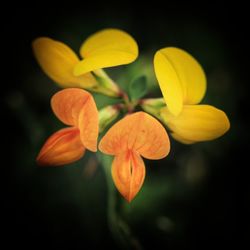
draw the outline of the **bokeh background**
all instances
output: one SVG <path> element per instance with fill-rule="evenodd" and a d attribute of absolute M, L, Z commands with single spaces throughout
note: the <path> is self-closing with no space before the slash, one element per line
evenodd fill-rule
<path fill-rule="evenodd" d="M 203 4 L 199 10 L 188 5 L 171 5 L 167 8 L 151 4 L 143 7 L 131 7 L 124 2 L 122 7 L 106 4 L 70 8 L 56 9 L 38 6 L 31 8 L 13 8 L 9 13 L 9 18 L 3 19 L 5 35 L 3 40 L 5 44 L 2 53 L 7 55 L 7 59 L 3 63 L 8 67 L 3 73 L 1 100 L 4 111 L 2 118 L 3 127 L 3 160 L 2 169 L 8 172 L 2 198 L 3 207 L 7 210 L 3 214 L 5 238 L 10 246 L 15 244 L 36 249 L 40 247 L 59 249 L 98 249 L 106 247 L 110 249 L 184 249 L 202 249 L 220 247 L 238 246 L 243 243 L 249 232 L 247 216 L 249 212 L 247 205 L 249 197 L 249 188 L 247 171 L 248 159 L 247 151 L 249 138 L 249 127 L 247 122 L 249 114 L 248 96 L 249 92 L 247 72 L 247 17 L 243 6 Z M 160 161 L 146 161 L 147 173 L 143 188 L 132 203 L 128 204 L 113 193 L 111 199 L 104 169 L 94 154 L 89 153 L 79 162 L 64 167 L 52 168 L 39 168 L 34 161 L 41 146 L 49 135 L 63 126 L 52 113 L 49 103 L 51 97 L 59 88 L 42 72 L 32 54 L 31 43 L 35 37 L 46 36 L 65 42 L 77 52 L 83 40 L 89 35 L 103 28 L 110 27 L 119 28 L 128 32 L 137 40 L 140 50 L 140 58 L 133 64 L 108 70 L 111 76 L 125 88 L 127 82 L 135 76 L 145 74 L 148 78 L 149 87 L 153 96 L 161 96 L 152 70 L 152 58 L 156 50 L 168 46 L 179 47 L 188 51 L 201 63 L 207 75 L 208 85 L 206 96 L 202 102 L 216 106 L 227 113 L 231 122 L 231 129 L 225 136 L 213 141 L 187 146 L 171 140 L 172 149 L 169 157 Z M 110 217 L 114 220 L 118 214 L 121 221 L 125 242 L 121 245 L 117 235 L 110 228 Z M 109 101 L 99 95 L 95 95 L 99 108 Z M 115 199 L 115 204 L 111 210 L 110 205 Z"/>

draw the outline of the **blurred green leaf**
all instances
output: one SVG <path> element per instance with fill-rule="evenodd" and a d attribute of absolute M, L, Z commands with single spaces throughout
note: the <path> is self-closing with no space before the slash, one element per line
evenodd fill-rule
<path fill-rule="evenodd" d="M 132 101 L 133 100 L 137 100 L 141 98 L 146 95 L 148 90 L 147 87 L 147 81 L 146 76 L 143 75 L 138 77 L 132 81 L 130 82 L 129 87 L 129 95 Z"/>

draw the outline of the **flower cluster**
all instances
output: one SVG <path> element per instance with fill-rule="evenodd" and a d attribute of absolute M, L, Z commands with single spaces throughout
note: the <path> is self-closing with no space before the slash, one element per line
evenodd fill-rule
<path fill-rule="evenodd" d="M 202 99 L 206 90 L 206 78 L 203 70 L 199 63 L 188 53 L 178 48 L 164 48 L 156 52 L 154 59 L 154 66 L 156 77 L 159 83 L 163 98 L 130 100 L 125 92 L 104 72 L 104 68 L 112 67 L 132 63 L 138 56 L 138 47 L 136 41 L 126 32 L 116 29 L 105 29 L 94 34 L 85 40 L 80 49 L 81 60 L 67 45 L 46 37 L 37 38 L 32 44 L 35 57 L 43 70 L 51 79 L 64 89 L 56 93 L 51 99 L 51 106 L 54 113 L 61 122 L 68 126 L 56 132 L 47 139 L 37 158 L 38 165 L 47 166 L 58 166 L 68 164 L 78 160 L 84 155 L 86 149 L 96 152 L 98 147 L 102 153 L 114 156 L 112 167 L 112 176 L 117 189 L 129 203 L 136 195 L 144 182 L 145 174 L 145 167 L 143 158 L 157 160 L 166 157 L 170 150 L 170 141 L 164 125 L 168 128 L 172 137 L 180 142 L 188 144 L 215 139 L 224 134 L 230 127 L 229 120 L 224 112 L 212 106 L 198 104 Z M 93 97 L 90 92 L 97 92 L 115 98 L 120 98 L 121 103 L 108 106 L 98 111 Z M 98 145 L 98 137 L 118 116 L 121 109 L 127 111 L 126 115 L 112 126 L 102 137 Z M 141 107 L 142 111 L 133 112 L 137 106 Z"/>

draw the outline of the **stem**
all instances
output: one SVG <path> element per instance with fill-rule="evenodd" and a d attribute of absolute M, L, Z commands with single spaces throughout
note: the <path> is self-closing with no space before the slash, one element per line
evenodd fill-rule
<path fill-rule="evenodd" d="M 166 105 L 163 99 L 164 98 L 152 98 L 148 99 L 145 99 L 141 100 L 139 104 L 140 104 L 141 108 L 148 113 L 154 116 L 161 121 L 164 122 L 162 117 L 161 116 L 161 109 Z"/>
<path fill-rule="evenodd" d="M 131 103 L 129 98 L 126 92 L 121 92 L 121 96 L 124 102 L 125 106 L 127 110 L 127 113 L 132 113 L 134 109 L 134 107 L 132 103 Z"/>
<path fill-rule="evenodd" d="M 108 75 L 103 69 L 99 69 L 92 72 L 93 75 L 99 84 L 89 89 L 92 91 L 99 93 L 101 93 L 108 96 L 116 98 L 120 98 L 122 99 L 124 103 L 124 107 L 126 108 L 127 112 L 128 113 L 132 113 L 138 103 L 138 101 L 131 101 L 128 96 L 126 92 L 125 92 L 121 89 L 119 87 Z"/>
<path fill-rule="evenodd" d="M 107 185 L 107 192 L 108 190 L 107 199 L 107 216 L 109 228 L 112 234 L 114 239 L 118 245 L 124 249 L 142 249 L 138 241 L 132 236 L 131 231 L 127 223 L 123 220 L 119 214 L 118 209 L 118 202 L 117 191 L 115 187 L 112 179 L 111 172 L 112 157 L 98 153 L 98 158 L 102 165 L 106 179 Z"/>
<path fill-rule="evenodd" d="M 111 97 L 120 97 L 121 93 L 121 91 L 119 87 L 106 73 L 103 69 L 99 69 L 92 72 L 93 77 L 94 76 L 98 83 L 99 84 L 91 88 L 92 91 L 98 92 Z"/>

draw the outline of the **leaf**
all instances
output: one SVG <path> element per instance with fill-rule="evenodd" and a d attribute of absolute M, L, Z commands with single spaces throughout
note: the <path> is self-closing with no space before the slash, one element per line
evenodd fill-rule
<path fill-rule="evenodd" d="M 146 76 L 143 75 L 136 78 L 132 81 L 130 82 L 129 87 L 129 95 L 132 101 L 133 100 L 137 100 L 141 98 L 146 95 L 148 91 L 147 86 L 147 81 Z"/>

